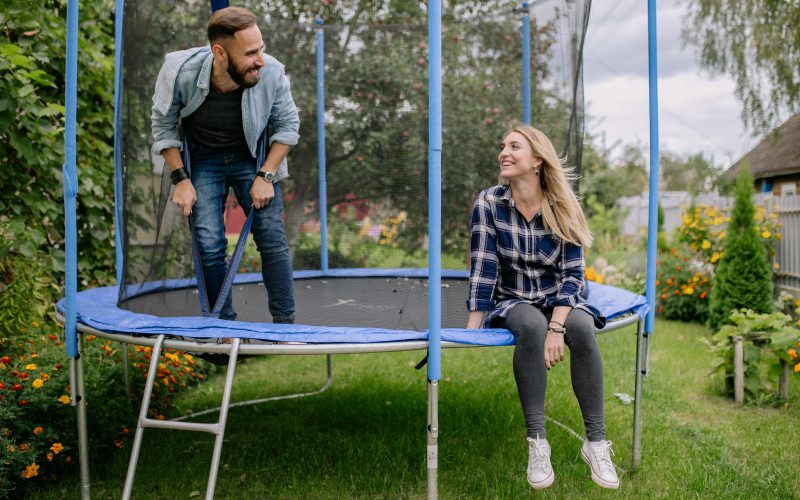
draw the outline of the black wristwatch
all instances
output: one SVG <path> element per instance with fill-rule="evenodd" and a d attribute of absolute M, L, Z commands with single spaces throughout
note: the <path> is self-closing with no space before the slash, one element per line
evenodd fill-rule
<path fill-rule="evenodd" d="M 266 171 L 258 171 L 256 175 L 258 177 L 260 177 L 269 183 L 274 183 L 275 181 L 275 176 L 272 172 Z"/>

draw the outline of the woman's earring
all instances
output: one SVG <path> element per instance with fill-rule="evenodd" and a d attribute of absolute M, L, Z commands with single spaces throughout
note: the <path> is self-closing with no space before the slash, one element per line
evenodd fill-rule
<path fill-rule="evenodd" d="M 540 175 L 539 170 L 540 169 L 534 169 L 534 172 L 537 177 Z"/>

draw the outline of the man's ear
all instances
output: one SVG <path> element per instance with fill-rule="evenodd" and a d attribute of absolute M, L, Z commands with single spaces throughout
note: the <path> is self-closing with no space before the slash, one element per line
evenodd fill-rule
<path fill-rule="evenodd" d="M 215 58 L 221 62 L 225 62 L 227 59 L 227 52 L 221 44 L 217 43 L 211 45 L 211 49 L 213 54 Z"/>

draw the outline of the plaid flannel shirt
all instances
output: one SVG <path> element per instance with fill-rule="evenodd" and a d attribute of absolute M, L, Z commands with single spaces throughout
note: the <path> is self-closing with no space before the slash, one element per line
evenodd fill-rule
<path fill-rule="evenodd" d="M 584 286 L 585 264 L 582 246 L 566 242 L 545 227 L 540 210 L 529 223 L 517 209 L 508 186 L 496 186 L 480 192 L 473 206 L 471 238 L 471 267 L 467 305 L 469 311 L 489 311 L 483 325 L 488 328 L 494 319 L 506 317 L 515 304 L 526 303 L 545 309 L 562 306 L 584 309 L 595 317 L 595 325 L 599 328 L 605 325 L 605 320 L 596 308 L 589 305 L 580 293 Z"/>

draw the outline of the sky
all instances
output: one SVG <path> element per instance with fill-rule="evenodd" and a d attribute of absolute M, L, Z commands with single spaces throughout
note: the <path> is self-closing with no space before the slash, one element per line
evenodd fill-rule
<path fill-rule="evenodd" d="M 661 149 L 684 155 L 702 153 L 716 165 L 726 168 L 752 149 L 760 141 L 745 130 L 740 116 L 741 106 L 735 97 L 733 80 L 726 76 L 714 76 L 700 67 L 694 46 L 683 47 L 681 33 L 687 11 L 684 0 L 657 1 L 659 121 Z M 637 145 L 646 152 L 649 147 L 649 110 L 647 44 L 647 2 L 640 0 L 593 0 L 584 49 L 584 90 L 588 116 L 586 130 L 599 138 L 595 142 L 610 148 L 612 159 L 620 154 L 624 144 Z"/>

